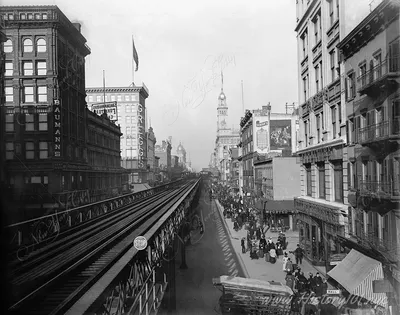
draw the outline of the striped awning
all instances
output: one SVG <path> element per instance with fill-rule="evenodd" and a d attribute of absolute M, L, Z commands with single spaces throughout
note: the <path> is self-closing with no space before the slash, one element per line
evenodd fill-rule
<path fill-rule="evenodd" d="M 292 200 L 266 200 L 260 199 L 256 201 L 255 206 L 258 210 L 264 210 L 265 208 L 266 213 L 290 213 L 295 211 L 294 206 L 294 201 Z M 264 204 L 265 200 L 266 202 L 264 206 Z"/>
<path fill-rule="evenodd" d="M 337 281 L 341 285 L 351 294 L 359 296 L 385 308 L 387 307 L 387 297 L 385 293 L 373 293 L 373 281 L 383 279 L 384 277 L 382 263 L 376 260 L 362 254 L 354 249 L 352 249 L 348 255 L 335 267 L 327 274 Z"/>

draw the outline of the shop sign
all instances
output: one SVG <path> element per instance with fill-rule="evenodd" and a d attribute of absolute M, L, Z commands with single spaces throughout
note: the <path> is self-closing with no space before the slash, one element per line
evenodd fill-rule
<path fill-rule="evenodd" d="M 53 125 L 54 139 L 54 157 L 59 158 L 61 157 L 61 108 L 60 101 L 54 98 L 53 103 L 53 119 L 54 127 Z"/>
<path fill-rule="evenodd" d="M 340 225 L 339 218 L 338 209 L 335 208 L 333 209 L 325 205 L 312 203 L 308 201 L 295 198 L 294 202 L 296 210 L 307 215 L 317 218 L 325 222 L 332 223 L 330 224 Z"/>
<path fill-rule="evenodd" d="M 105 110 L 110 121 L 116 121 L 118 120 L 117 103 L 115 100 L 114 102 L 96 103 L 91 105 L 92 111 L 98 115 L 101 116 Z"/>
<path fill-rule="evenodd" d="M 137 113 L 138 119 L 138 168 L 144 168 L 144 157 L 145 159 L 144 152 L 144 147 L 145 141 L 144 137 L 145 133 L 144 128 L 145 130 L 144 123 L 144 113 L 142 104 L 138 104 L 138 115 Z"/>
<path fill-rule="evenodd" d="M 339 294 L 337 295 L 341 294 L 341 291 L 339 290 L 328 289 L 327 292 L 327 294 Z"/>
<path fill-rule="evenodd" d="M 301 158 L 301 162 L 303 163 L 307 163 L 320 162 L 327 160 L 335 160 L 342 159 L 343 157 L 343 146 L 337 147 L 329 146 L 331 147 L 325 147 L 310 151 L 303 154 L 302 154 Z"/>

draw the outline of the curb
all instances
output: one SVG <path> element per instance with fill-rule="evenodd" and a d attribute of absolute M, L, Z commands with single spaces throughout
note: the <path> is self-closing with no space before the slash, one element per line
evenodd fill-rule
<path fill-rule="evenodd" d="M 220 204 L 218 200 L 215 200 L 216 208 L 217 206 L 218 211 L 217 211 L 225 228 L 228 232 L 229 236 L 229 241 L 234 252 L 236 256 L 241 267 L 245 277 L 248 278 L 250 278 L 249 274 L 245 265 L 242 258 L 239 253 L 237 253 L 233 245 L 233 241 L 232 240 L 233 238 L 230 230 L 223 216 L 223 214 L 221 211 L 222 206 Z"/>

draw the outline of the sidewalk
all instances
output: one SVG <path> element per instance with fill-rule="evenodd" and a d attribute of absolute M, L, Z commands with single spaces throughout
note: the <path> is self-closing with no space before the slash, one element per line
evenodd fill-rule
<path fill-rule="evenodd" d="M 236 232 L 233 228 L 233 223 L 231 219 L 223 219 L 223 208 L 217 199 L 215 203 L 222 220 L 229 234 L 233 248 L 241 264 L 246 277 L 268 281 L 275 281 L 285 283 L 285 278 L 286 274 L 283 270 L 283 256 L 281 256 L 274 265 L 265 261 L 265 258 L 261 258 L 252 260 L 248 251 L 244 255 L 241 251 L 241 244 L 240 240 L 247 235 L 247 231 L 243 228 Z M 286 251 L 291 259 L 291 261 L 295 263 L 295 259 L 294 255 L 289 253 L 289 251 L 293 251 L 297 246 L 299 238 L 298 232 L 290 231 L 286 231 L 285 234 L 288 244 Z M 300 267 L 306 277 L 308 277 L 309 272 L 315 273 L 319 272 L 323 278 L 326 277 L 325 267 L 314 266 L 305 259 L 304 258 Z M 272 238 L 275 244 L 278 237 L 278 233 L 267 231 L 265 234 L 266 239 Z M 328 289 L 336 289 L 334 288 L 328 283 Z"/>

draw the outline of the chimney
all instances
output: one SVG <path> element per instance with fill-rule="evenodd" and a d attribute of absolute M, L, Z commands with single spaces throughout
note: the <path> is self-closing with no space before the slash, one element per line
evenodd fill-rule
<path fill-rule="evenodd" d="M 76 29 L 80 32 L 81 32 L 81 24 L 79 23 L 72 23 Z"/>

